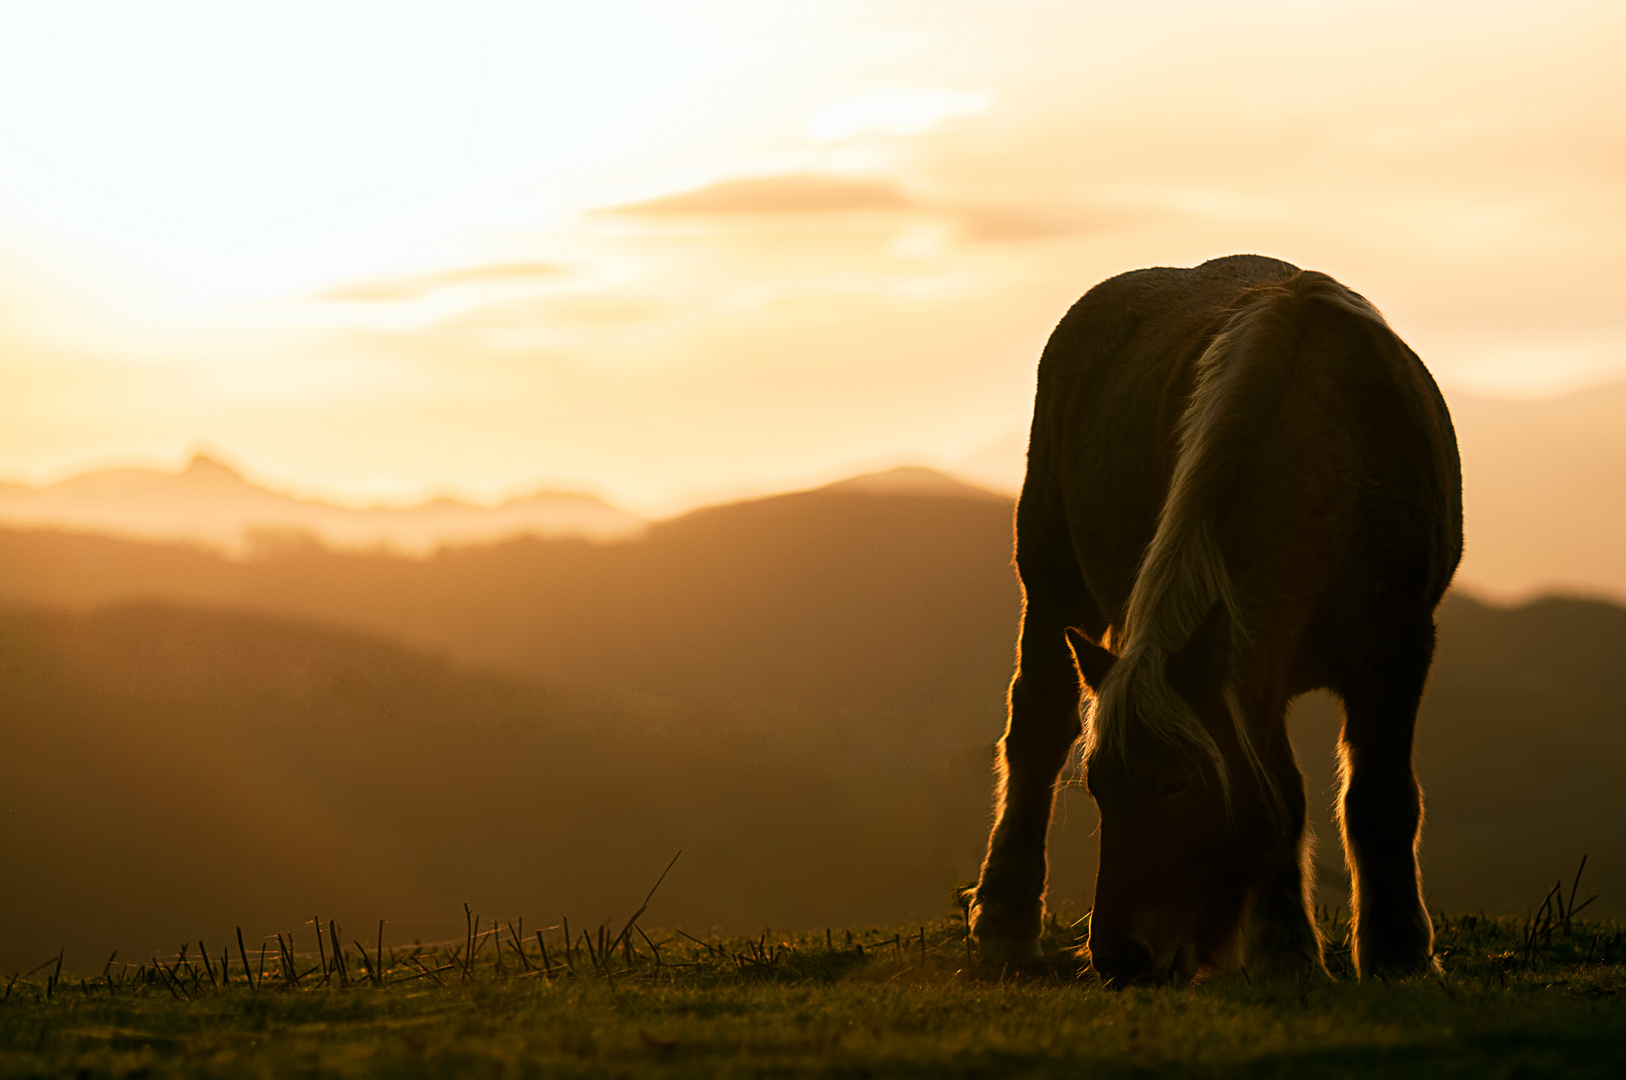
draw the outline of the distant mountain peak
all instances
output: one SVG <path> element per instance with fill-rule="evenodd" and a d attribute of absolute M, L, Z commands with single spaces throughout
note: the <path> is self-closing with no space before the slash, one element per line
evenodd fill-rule
<path fill-rule="evenodd" d="M 225 472 L 234 475 L 239 475 L 236 470 L 221 460 L 202 450 L 195 450 L 184 471 L 210 471 Z"/>
<path fill-rule="evenodd" d="M 827 492 L 876 495 L 909 495 L 1006 501 L 1007 497 L 960 480 L 931 468 L 920 466 L 901 466 L 889 470 L 852 477 L 826 486 L 820 490 Z"/>
<path fill-rule="evenodd" d="M 196 451 L 185 468 L 177 477 L 190 482 L 227 483 L 238 486 L 254 486 L 233 467 L 203 451 Z"/>

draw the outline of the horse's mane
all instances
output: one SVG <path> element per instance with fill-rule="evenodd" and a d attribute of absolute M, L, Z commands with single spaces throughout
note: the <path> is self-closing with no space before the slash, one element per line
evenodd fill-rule
<path fill-rule="evenodd" d="M 1256 430 L 1272 416 L 1300 358 L 1306 308 L 1313 303 L 1324 303 L 1388 329 L 1385 320 L 1369 302 L 1322 273 L 1303 271 L 1286 280 L 1247 290 L 1232 307 L 1232 316 L 1196 362 L 1193 390 L 1177 430 L 1179 447 L 1170 487 L 1135 580 L 1121 629 L 1112 634 L 1111 644 L 1121 655 L 1103 681 L 1087 717 L 1085 752 L 1123 755 L 1132 724 L 1175 748 L 1213 761 L 1229 802 L 1230 786 L 1225 760 L 1215 739 L 1167 679 L 1166 663 L 1195 633 L 1216 604 L 1223 604 L 1228 617 L 1230 656 L 1247 637 L 1246 612 L 1223 559 L 1215 530 L 1223 501 L 1248 468 Z M 1279 798 L 1246 719 L 1229 669 L 1223 695 L 1240 751 L 1271 796 Z"/>

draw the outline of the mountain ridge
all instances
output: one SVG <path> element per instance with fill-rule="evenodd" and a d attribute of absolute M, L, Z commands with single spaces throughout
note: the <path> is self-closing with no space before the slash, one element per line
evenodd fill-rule
<path fill-rule="evenodd" d="M 1466 553 L 1457 581 L 1482 594 L 1505 601 L 1553 592 L 1626 599 L 1626 439 L 1621 439 L 1618 418 L 1626 413 L 1626 382 L 1612 382 L 1549 398 L 1514 400 L 1447 393 L 1463 461 Z M 317 543 L 354 551 L 385 547 L 423 557 L 440 548 L 493 543 L 519 536 L 581 536 L 605 542 L 637 537 L 651 520 L 585 495 L 545 491 L 513 498 L 497 507 L 477 506 L 444 494 L 408 507 L 336 508 L 342 522 L 312 522 L 296 513 L 239 513 L 227 523 L 210 525 L 207 514 L 189 510 L 193 524 L 179 523 L 160 509 L 122 505 L 107 512 L 49 513 L 41 503 L 42 488 L 0 480 L 0 526 L 57 528 L 165 540 L 193 540 L 238 555 L 288 547 L 302 531 Z M 984 488 L 964 476 L 997 476 L 1013 489 L 1020 479 L 1026 429 L 1012 428 L 987 450 L 987 461 L 962 461 L 958 477 L 914 466 L 842 479 L 810 490 L 952 495 L 1010 503 L 1015 494 Z M 244 494 L 242 477 L 205 455 L 191 465 L 215 467 L 215 492 Z M 152 470 L 102 470 L 103 481 L 114 474 L 148 485 L 183 475 Z M 697 505 L 665 521 L 730 503 L 726 501 Z M 734 501 L 756 502 L 799 491 L 782 491 Z M 46 486 L 71 491 L 83 476 Z M 337 506 L 306 499 L 304 505 Z"/>
<path fill-rule="evenodd" d="M 133 467 L 92 470 L 44 485 L 0 481 L 0 527 L 50 529 L 111 537 L 163 542 L 193 542 L 236 556 L 252 556 L 267 546 L 278 548 L 299 540 L 338 550 L 391 550 L 421 557 L 446 548 L 489 544 L 527 536 L 546 538 L 578 537 L 608 543 L 638 536 L 654 521 L 615 506 L 596 496 L 544 488 L 485 506 L 443 493 L 404 505 L 351 506 L 279 492 L 250 481 L 232 466 L 204 452 L 196 452 L 180 471 Z M 904 466 L 850 477 L 810 489 L 777 493 L 737 501 L 746 503 L 816 491 L 879 495 L 913 495 L 1009 502 L 1009 497 L 923 466 Z M 733 505 L 735 500 L 698 506 L 675 517 Z"/>
<path fill-rule="evenodd" d="M 603 541 L 636 535 L 647 522 L 590 494 L 540 490 L 484 506 L 443 494 L 413 504 L 355 507 L 282 493 L 253 483 L 229 465 L 200 451 L 178 473 L 146 468 L 114 468 L 81 473 L 47 485 L 0 484 L 0 522 L 14 527 L 56 528 L 102 535 L 165 541 L 190 541 L 238 555 L 252 551 L 260 537 L 291 533 L 307 533 L 313 541 L 337 549 L 387 548 L 420 555 L 448 545 L 491 542 L 520 535 L 581 536 Z"/>

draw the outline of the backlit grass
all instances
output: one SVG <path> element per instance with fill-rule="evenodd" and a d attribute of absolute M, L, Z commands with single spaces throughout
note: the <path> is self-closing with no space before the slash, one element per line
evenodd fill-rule
<path fill-rule="evenodd" d="M 1193 987 L 1108 991 L 1077 968 L 1070 954 L 1082 929 L 1054 919 L 1045 938 L 1051 962 L 1037 973 L 988 970 L 969 961 L 961 923 L 731 939 L 605 927 L 579 933 L 568 948 L 561 927 L 526 936 L 517 924 L 474 928 L 459 941 L 394 950 L 345 938 L 329 923 L 320 954 L 309 923 L 299 943 L 271 941 L 261 975 L 257 947 L 212 945 L 207 966 L 194 951 L 84 975 L 47 967 L 10 983 L 0 1013 L 0 1076 L 384 1075 L 389 1076 L 847 1076 L 1412 1075 L 1423 1076 L 1620 1075 L 1626 1071 L 1626 1025 L 1619 925 L 1560 918 L 1550 907 L 1538 920 L 1438 916 L 1444 975 L 1388 984 L 1339 981 L 1306 988 L 1254 985 L 1241 975 Z M 1334 940 L 1344 926 L 1336 911 L 1323 915 Z M 1334 951 L 1332 965 L 1344 972 L 1348 955 Z M 243 957 L 259 979 L 244 979 Z"/>

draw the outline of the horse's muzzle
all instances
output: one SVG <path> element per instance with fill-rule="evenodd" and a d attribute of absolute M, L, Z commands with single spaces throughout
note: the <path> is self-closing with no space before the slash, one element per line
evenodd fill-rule
<path fill-rule="evenodd" d="M 1093 940 L 1090 945 L 1092 966 L 1108 986 L 1121 987 L 1149 980 L 1154 974 L 1154 958 L 1150 946 L 1138 937 L 1131 936 L 1102 943 L 1098 946 Z"/>

